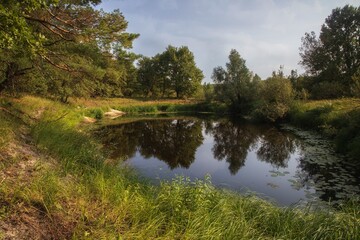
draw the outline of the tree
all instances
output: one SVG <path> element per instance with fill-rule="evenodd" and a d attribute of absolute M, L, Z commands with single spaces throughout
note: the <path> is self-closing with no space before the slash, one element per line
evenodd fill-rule
<path fill-rule="evenodd" d="M 358 97 L 360 97 L 360 69 L 358 69 L 358 70 L 354 75 L 352 78 L 353 82 L 351 86 L 351 89 L 353 96 Z"/>
<path fill-rule="evenodd" d="M 118 66 L 117 70 L 121 72 L 120 80 L 122 84 L 118 89 L 120 90 L 121 88 L 122 95 L 131 97 L 132 96 L 140 91 L 140 87 L 138 82 L 137 75 L 138 73 L 134 63 L 140 56 L 137 54 L 125 50 L 121 48 L 116 50 L 116 66 Z"/>
<path fill-rule="evenodd" d="M 300 55 L 302 59 L 300 63 L 306 68 L 308 74 L 314 77 L 317 85 L 323 82 L 327 82 L 332 83 L 325 86 L 336 88 L 330 95 L 338 94 L 336 96 L 346 95 L 350 95 L 350 85 L 353 77 L 360 67 L 360 8 L 347 5 L 342 8 L 337 8 L 333 10 L 330 16 L 326 18 L 325 22 L 322 26 L 318 39 L 314 32 L 306 33 L 302 40 L 302 45 Z M 322 89 L 317 92 L 321 93 Z"/>
<path fill-rule="evenodd" d="M 179 47 L 179 48 L 169 45 L 166 49 L 160 56 L 160 63 L 162 66 L 162 70 L 161 74 L 164 81 L 168 80 L 170 84 L 170 88 L 175 92 L 177 98 L 182 97 L 187 97 L 192 96 L 201 85 L 201 82 L 204 77 L 202 71 L 197 67 L 195 62 L 193 53 L 185 46 Z"/>
<path fill-rule="evenodd" d="M 236 111 L 243 113 L 249 112 L 252 102 L 256 96 L 256 92 L 255 85 L 260 81 L 258 75 L 254 81 L 254 79 L 251 73 L 245 64 L 245 60 L 241 58 L 240 54 L 234 49 L 232 49 L 229 56 L 229 61 L 226 65 L 226 70 L 219 66 L 219 67 L 214 68 L 212 78 L 215 83 L 215 91 L 219 100 L 225 102 Z"/>
<path fill-rule="evenodd" d="M 145 97 L 150 97 L 148 96 L 156 97 L 160 94 L 159 77 L 157 73 L 159 66 L 158 67 L 159 62 L 156 57 L 151 58 L 147 57 L 143 57 L 139 60 L 138 65 L 138 81 L 141 87 L 141 90 Z"/>
<path fill-rule="evenodd" d="M 268 121 L 274 122 L 279 119 L 284 118 L 288 112 L 291 104 L 294 98 L 294 94 L 293 92 L 292 85 L 289 79 L 283 77 L 281 69 L 278 73 L 274 72 L 273 76 L 262 82 L 259 95 L 258 107 L 255 112 L 258 116 Z"/>
<path fill-rule="evenodd" d="M 98 59 L 104 60 L 106 56 L 113 58 L 113 53 L 120 49 L 130 48 L 133 40 L 139 35 L 126 33 L 127 23 L 119 10 L 108 13 L 101 10 L 97 10 L 92 7 L 102 2 L 98 0 L 49 0 L 45 1 L 31 0 L 23 1 L 7 0 L 0 4 L 0 58 L 0 71 L 2 72 L 0 82 L 0 91 L 4 89 L 28 73 L 36 71 L 39 75 L 50 72 L 58 72 L 53 79 L 59 81 L 58 87 L 65 87 L 71 85 L 69 89 L 62 92 L 68 92 L 62 98 L 66 99 L 68 94 L 85 92 L 89 94 L 97 88 L 92 84 L 96 81 L 102 81 L 106 70 L 106 64 L 100 63 Z M 83 50 L 87 48 L 91 50 L 88 52 Z M 82 87 L 74 91 L 74 87 Z"/>
<path fill-rule="evenodd" d="M 139 76 L 138 74 L 138 79 L 146 96 L 151 94 L 153 96 L 161 95 L 163 97 L 168 97 L 175 94 L 177 98 L 193 96 L 201 86 L 201 82 L 204 77 L 203 73 L 196 65 L 193 53 L 186 46 L 178 47 L 168 46 L 165 51 L 151 58 L 144 58 L 139 61 L 138 68 Z"/>
<path fill-rule="evenodd" d="M 203 92 L 204 98 L 206 102 L 210 102 L 214 100 L 214 84 L 206 83 L 204 83 L 203 86 Z"/>

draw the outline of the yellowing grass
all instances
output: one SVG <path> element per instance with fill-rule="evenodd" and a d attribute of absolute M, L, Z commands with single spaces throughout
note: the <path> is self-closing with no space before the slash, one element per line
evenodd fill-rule
<path fill-rule="evenodd" d="M 302 104 L 303 107 L 308 110 L 325 106 L 332 106 L 334 111 L 345 113 L 346 112 L 352 111 L 352 110 L 360 108 L 360 99 L 358 98 L 344 98 L 344 99 L 324 100 L 316 100 L 304 102 Z"/>
<path fill-rule="evenodd" d="M 141 106 L 163 104 L 183 104 L 196 103 L 196 101 L 189 100 L 175 99 L 153 100 L 141 99 L 119 98 L 107 98 L 91 99 L 73 98 L 69 100 L 72 105 L 77 106 L 92 108 L 99 107 L 103 108 L 104 107 L 114 107 L 135 106 Z"/>

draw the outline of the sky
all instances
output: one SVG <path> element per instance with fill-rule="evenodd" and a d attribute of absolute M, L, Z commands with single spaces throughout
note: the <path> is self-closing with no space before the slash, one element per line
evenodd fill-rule
<path fill-rule="evenodd" d="M 129 22 L 127 32 L 139 33 L 140 37 L 134 41 L 132 52 L 150 57 L 164 51 L 169 44 L 177 47 L 186 46 L 194 53 L 196 64 L 204 73 L 206 82 L 212 82 L 211 75 L 214 67 L 225 66 L 231 49 L 236 49 L 245 60 L 248 68 L 263 79 L 268 77 L 282 65 L 287 76 L 292 69 L 297 69 L 300 74 L 305 70 L 298 64 L 300 60 L 299 51 L 301 40 L 305 33 L 313 31 L 319 35 L 321 26 L 334 8 L 347 5 L 360 6 L 360 0 L 104 0 L 99 7 L 108 12 L 118 8 L 123 14 L 125 19 Z"/>

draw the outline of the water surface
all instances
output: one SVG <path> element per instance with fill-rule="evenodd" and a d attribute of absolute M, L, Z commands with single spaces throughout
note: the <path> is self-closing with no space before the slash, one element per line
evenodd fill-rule
<path fill-rule="evenodd" d="M 209 174 L 214 185 L 219 187 L 231 189 L 243 193 L 253 192 L 263 198 L 269 199 L 280 205 L 288 205 L 321 200 L 335 202 L 353 195 L 359 195 L 359 180 L 357 167 L 343 164 L 344 159 L 336 154 L 320 139 L 309 141 L 310 137 L 297 137 L 289 131 L 283 130 L 271 125 L 257 125 L 226 119 L 211 120 L 192 117 L 177 117 L 175 118 L 161 118 L 132 121 L 125 123 L 102 127 L 96 132 L 96 136 L 100 138 L 111 159 L 117 159 L 137 169 L 140 174 L 155 181 L 163 179 L 172 179 L 177 175 L 183 175 L 192 179 L 204 179 L 205 175 Z"/>

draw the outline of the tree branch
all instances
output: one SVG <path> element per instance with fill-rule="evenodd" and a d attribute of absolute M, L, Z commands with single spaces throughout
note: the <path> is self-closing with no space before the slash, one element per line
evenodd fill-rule
<path fill-rule="evenodd" d="M 30 21 L 33 21 L 41 23 L 44 25 L 45 24 L 49 25 L 55 28 L 64 33 L 73 34 L 71 31 L 65 29 L 60 27 L 57 25 L 43 19 L 40 19 L 29 16 L 24 16 L 24 18 Z"/>
<path fill-rule="evenodd" d="M 65 67 L 64 65 L 60 65 L 55 63 L 48 57 L 44 55 L 38 54 L 51 65 L 62 70 L 64 70 L 68 72 L 74 72 L 69 66 L 65 64 Z"/>
<path fill-rule="evenodd" d="M 52 29 L 44 23 L 42 22 L 39 23 L 42 25 L 50 31 L 56 35 L 58 35 L 61 39 L 69 41 L 72 41 L 69 39 L 65 38 L 62 34 L 58 32 L 53 29 Z"/>
<path fill-rule="evenodd" d="M 61 22 L 75 29 L 76 29 L 78 28 L 74 25 L 70 23 L 68 22 L 70 21 L 64 20 L 60 18 L 50 11 L 50 9 L 47 9 L 48 12 L 52 17 L 60 22 Z"/>

